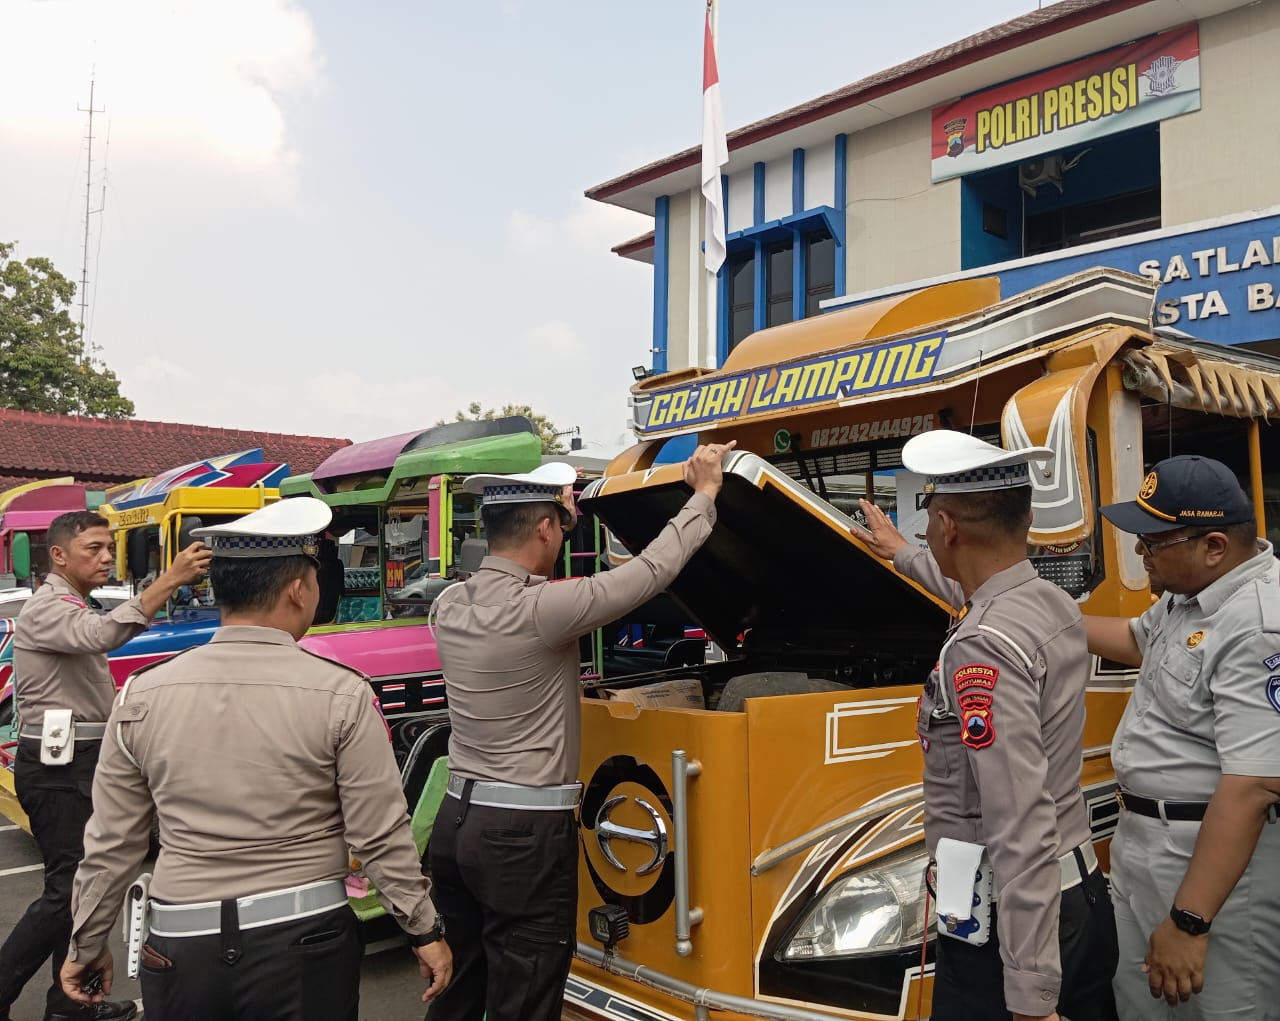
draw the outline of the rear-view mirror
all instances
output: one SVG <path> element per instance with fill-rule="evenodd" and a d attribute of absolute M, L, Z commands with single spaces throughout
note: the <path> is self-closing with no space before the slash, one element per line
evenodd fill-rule
<path fill-rule="evenodd" d="M 149 553 L 150 549 L 150 539 L 149 530 L 145 528 L 136 528 L 128 533 L 126 541 L 126 562 L 129 576 L 135 581 L 141 581 L 150 571 Z"/>
<path fill-rule="evenodd" d="M 178 544 L 178 551 L 185 549 L 192 543 L 198 540 L 192 536 L 191 532 L 204 526 L 201 518 L 197 516 L 191 516 L 189 517 L 184 517 L 179 531 Z"/>
<path fill-rule="evenodd" d="M 18 532 L 13 535 L 11 542 L 11 554 L 14 574 L 17 579 L 22 580 L 29 579 L 31 572 L 31 559 L 30 538 L 28 534 L 23 532 Z"/>

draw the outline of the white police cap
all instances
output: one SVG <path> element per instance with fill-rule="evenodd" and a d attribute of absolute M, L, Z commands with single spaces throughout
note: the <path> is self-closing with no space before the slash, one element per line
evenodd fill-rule
<path fill-rule="evenodd" d="M 1029 461 L 1043 462 L 1052 459 L 1054 454 L 1050 448 L 1037 446 L 1006 450 L 965 433 L 951 430 L 934 430 L 911 437 L 902 450 L 902 462 L 908 470 L 924 476 L 923 494 L 984 492 L 1031 485 Z"/>
<path fill-rule="evenodd" d="M 304 555 L 313 557 L 317 556 L 320 537 L 331 521 L 333 512 L 323 501 L 310 497 L 298 497 L 277 502 L 229 522 L 192 530 L 192 535 L 206 540 L 215 556 L 245 558 L 279 557 Z"/>
<path fill-rule="evenodd" d="M 562 504 L 564 487 L 574 482 L 577 477 L 577 471 L 573 466 L 560 462 L 545 464 L 530 472 L 519 474 L 478 474 L 467 477 L 463 483 L 462 492 L 482 495 L 485 505 L 543 502 Z"/>

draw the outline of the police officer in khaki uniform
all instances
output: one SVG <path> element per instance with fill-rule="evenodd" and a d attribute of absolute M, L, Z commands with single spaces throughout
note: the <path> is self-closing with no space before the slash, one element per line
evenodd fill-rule
<path fill-rule="evenodd" d="M 371 688 L 363 674 L 299 649 L 296 642 L 312 623 L 318 600 L 316 545 L 332 514 L 322 501 L 300 498 L 277 503 L 233 522 L 198 530 L 212 545 L 211 581 L 222 611 L 222 624 L 210 643 L 133 674 L 112 711 L 93 793 L 95 808 L 74 890 L 74 927 L 61 981 L 68 994 L 85 1003 L 102 996 L 85 990 L 95 972 L 109 993 L 113 964 L 106 940 L 128 886 L 144 861 L 153 822 L 160 830 L 161 849 L 150 884 L 149 938 L 141 950 L 142 997 L 150 1021 L 356 1021 L 363 943 L 344 888 L 350 852 L 360 859 L 384 906 L 407 933 L 432 997 L 447 983 L 452 966 L 413 841 L 394 757 Z"/>
<path fill-rule="evenodd" d="M 1052 1018 L 1093 1021 L 1115 1017 L 1110 982 L 1116 963 L 1116 938 L 1106 883 L 1094 855 L 1080 782 L 1086 686 L 1090 665 L 1081 613 L 1069 595 L 1040 577 L 1027 558 L 1026 541 L 1031 519 L 1031 480 L 1027 461 L 1053 457 L 1047 447 L 1007 451 L 962 433 L 940 430 L 912 438 L 901 452 L 905 467 L 925 476 L 928 551 L 907 542 L 877 506 L 862 502 L 871 533 L 868 545 L 904 575 L 966 612 L 950 631 L 921 697 L 917 727 L 924 754 L 925 836 L 930 853 L 937 861 L 940 914 L 953 899 L 954 861 L 971 861 L 960 872 L 965 911 L 945 917 L 939 931 L 932 1017 L 937 1021 Z M 974 881 L 979 861 L 983 879 Z"/>
<path fill-rule="evenodd" d="M 105 613 L 93 601 L 90 592 L 107 581 L 114 563 L 114 546 L 107 521 L 94 512 L 73 512 L 56 517 L 47 531 L 51 565 L 49 576 L 22 608 L 16 624 L 14 661 L 20 734 L 14 770 L 17 793 L 46 866 L 43 893 L 28 908 L 0 950 L 0 1017 L 8 1018 L 9 1007 L 46 959 L 52 960 L 52 984 L 47 995 L 45 1021 L 107 1021 L 132 1017 L 137 1010 L 132 1003 L 101 1003 L 86 1009 L 64 996 L 58 978 L 71 927 L 71 883 L 82 852 L 85 825 L 92 811 L 91 786 L 107 717 L 116 692 L 106 655 L 146 629 L 151 619 L 180 586 L 200 579 L 207 569 L 209 554 L 198 542 L 176 556 L 173 566 L 142 594 Z"/>
<path fill-rule="evenodd" d="M 1136 500 L 1101 508 L 1114 526 L 1133 535 L 1154 589 L 1165 593 L 1143 616 L 1133 619 L 1086 617 L 1091 649 L 1107 658 L 1142 668 L 1111 748 L 1122 809 L 1111 847 L 1112 891 L 1120 939 L 1120 963 L 1115 983 L 1118 1004 L 1126 1019 L 1280 1019 L 1280 826 L 1274 825 L 1280 793 L 1280 573 L 1271 544 L 1258 539 L 1254 507 L 1228 467 L 1207 457 L 1179 456 L 1159 462 L 1146 477 Z"/>
<path fill-rule="evenodd" d="M 700 446 L 685 465 L 685 480 L 695 492 L 659 535 L 634 561 L 594 577 L 547 583 L 575 517 L 572 504 L 573 467 L 549 463 L 526 476 L 471 476 L 465 488 L 483 494 L 482 515 L 490 552 L 473 577 L 441 594 L 436 603 L 437 638 L 451 714 L 450 784 L 431 836 L 430 859 L 438 906 L 447 919 L 456 961 L 455 981 L 427 1012 L 433 1021 L 559 1021 L 563 1007 L 563 991 L 575 945 L 578 839 L 575 811 L 582 791 L 578 779 L 581 723 L 578 637 L 615 620 L 666 588 L 711 533 L 715 520 L 714 502 L 722 483 L 720 461 L 733 444 Z"/>

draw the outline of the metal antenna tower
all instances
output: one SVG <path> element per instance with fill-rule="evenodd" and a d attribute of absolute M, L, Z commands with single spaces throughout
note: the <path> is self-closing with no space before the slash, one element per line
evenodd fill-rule
<path fill-rule="evenodd" d="M 81 343 L 80 359 L 82 363 L 86 360 L 85 341 L 85 318 L 88 301 L 87 274 L 89 255 L 90 216 L 94 213 L 102 213 L 102 208 L 93 211 L 91 204 L 93 146 L 93 114 L 105 112 L 105 108 L 94 108 L 95 79 L 91 77 L 90 96 L 88 108 L 78 106 L 77 110 L 88 113 L 86 185 L 82 268 L 80 290 L 80 303 L 79 332 Z M 105 188 L 102 202 L 105 206 Z"/>

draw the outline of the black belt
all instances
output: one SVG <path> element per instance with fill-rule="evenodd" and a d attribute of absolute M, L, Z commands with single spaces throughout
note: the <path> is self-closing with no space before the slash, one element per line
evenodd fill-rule
<path fill-rule="evenodd" d="M 1209 803 L 1158 800 L 1144 797 L 1119 789 L 1116 794 L 1116 799 L 1125 810 L 1139 815 L 1166 820 L 1181 821 L 1203 821 Z"/>

